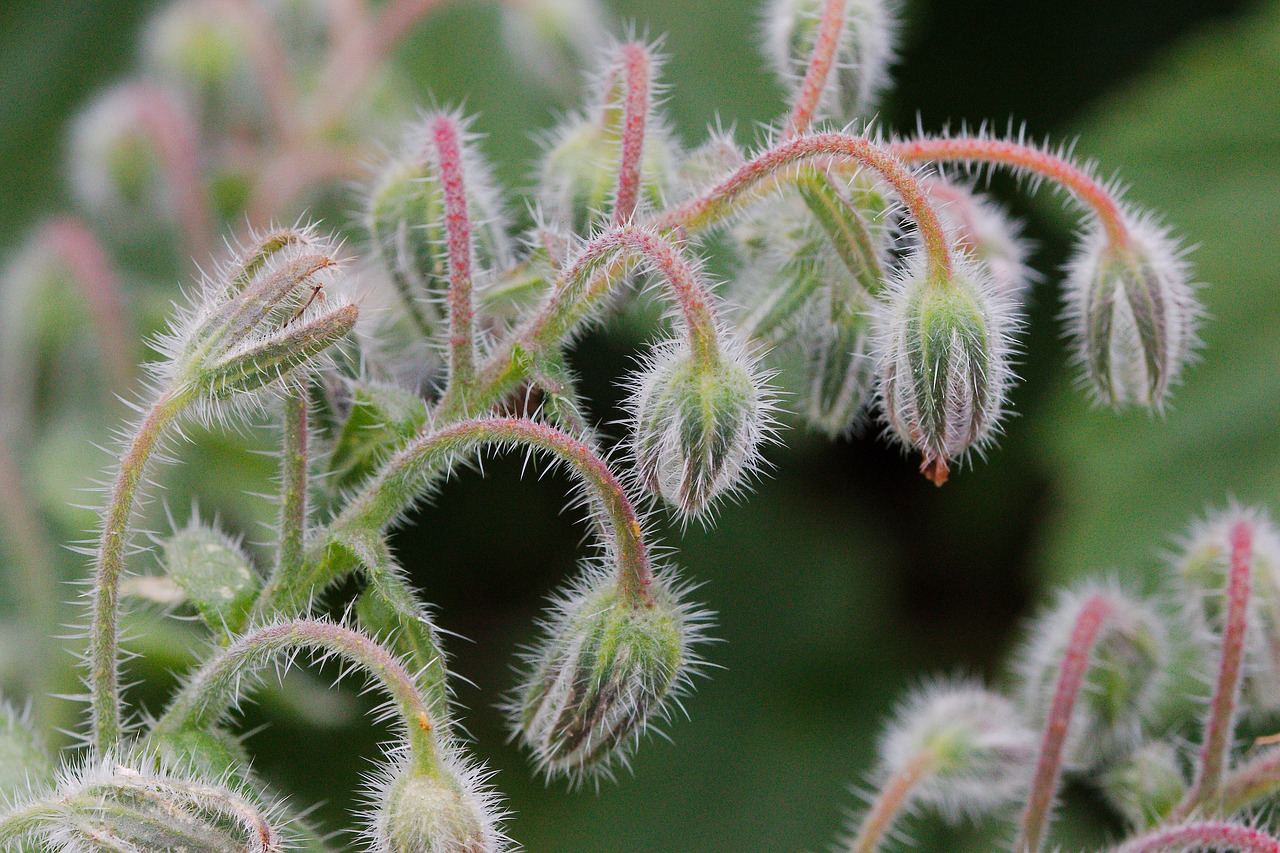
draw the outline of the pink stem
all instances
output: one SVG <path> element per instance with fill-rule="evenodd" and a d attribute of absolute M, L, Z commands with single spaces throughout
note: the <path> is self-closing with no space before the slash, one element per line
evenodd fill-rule
<path fill-rule="evenodd" d="M 834 63 L 845 22 L 846 0 L 826 0 L 818 33 L 805 75 L 799 90 L 784 133 L 784 140 L 788 140 L 808 131 L 820 102 Z"/>
<path fill-rule="evenodd" d="M 140 84 L 136 90 L 141 121 L 148 134 L 156 144 L 159 156 L 173 192 L 177 217 L 186 243 L 186 249 L 191 257 L 207 257 L 210 253 L 213 225 L 200 169 L 196 132 L 189 118 L 177 107 L 163 90 L 151 84 Z"/>
<path fill-rule="evenodd" d="M 1090 660 L 1102 626 L 1112 612 L 1112 605 L 1103 594 L 1094 594 L 1085 601 L 1076 619 L 1059 672 L 1058 680 L 1044 731 L 1028 803 L 1023 815 L 1019 837 L 1014 849 L 1018 853 L 1039 853 L 1047 829 L 1049 812 L 1061 777 L 1062 759 L 1075 705 L 1089 667 Z"/>
<path fill-rule="evenodd" d="M 238 16 L 244 29 L 249 35 L 248 45 L 255 74 L 261 86 L 261 92 L 278 135 L 288 144 L 292 144 L 299 132 L 295 107 L 297 99 L 289 78 L 289 67 L 287 55 L 273 23 L 260 5 L 246 0 L 225 0 L 220 6 L 231 14 Z"/>
<path fill-rule="evenodd" d="M 1223 783 L 1221 797 L 1224 813 L 1235 814 L 1247 809 L 1259 800 L 1275 793 L 1280 787 L 1280 749 L 1270 749 L 1257 754 L 1232 772 Z"/>
<path fill-rule="evenodd" d="M 749 192 L 784 169 L 805 161 L 834 159 L 849 161 L 877 172 L 897 193 L 915 221 L 928 257 L 931 277 L 950 280 L 952 261 L 947 238 L 922 183 L 895 154 L 863 137 L 828 131 L 804 136 L 780 144 L 749 161 L 712 189 L 663 215 L 656 223 L 659 230 L 671 230 L 680 227 L 695 229 L 708 225 L 724 215 Z"/>
<path fill-rule="evenodd" d="M 1120 249 L 1127 249 L 1131 240 L 1128 227 L 1117 202 L 1099 182 L 1064 158 L 1026 145 L 1010 141 L 965 137 L 951 138 L 924 138 L 891 143 L 887 149 L 906 163 L 949 161 L 965 161 L 1001 164 L 1045 177 L 1070 191 L 1097 215 L 1113 245 Z"/>
<path fill-rule="evenodd" d="M 450 286 L 448 297 L 450 312 L 450 385 L 464 395 L 474 378 L 475 362 L 474 308 L 472 290 L 472 250 L 471 229 L 458 128 L 454 120 L 441 114 L 432 121 L 431 136 L 438 157 L 444 200 L 450 274 Z"/>
<path fill-rule="evenodd" d="M 1230 572 L 1227 584 L 1227 610 L 1222 643 L 1222 655 L 1193 785 L 1174 813 L 1176 817 L 1186 817 L 1197 809 L 1214 803 L 1219 797 L 1234 728 L 1235 716 L 1241 684 L 1253 566 L 1253 524 L 1247 520 L 1240 520 L 1230 530 L 1231 559 Z"/>
<path fill-rule="evenodd" d="M 1203 821 L 1172 827 L 1159 828 L 1131 840 L 1116 848 L 1114 853 L 1158 853 L 1165 850 L 1206 849 L 1231 849 L 1247 853 L 1280 853 L 1280 842 L 1264 832 L 1245 825 L 1216 821 Z"/>
<path fill-rule="evenodd" d="M 632 218 L 639 201 L 641 171 L 646 124 L 650 105 L 650 59 L 643 45 L 631 42 L 620 49 L 621 61 L 624 67 L 625 90 L 623 124 L 620 152 L 618 179 L 612 225 L 617 226 L 625 224 Z"/>

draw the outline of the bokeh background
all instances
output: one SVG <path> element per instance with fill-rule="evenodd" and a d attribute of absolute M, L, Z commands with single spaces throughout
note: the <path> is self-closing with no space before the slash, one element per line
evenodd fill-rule
<path fill-rule="evenodd" d="M 907 687 L 933 675 L 969 674 L 1000 684 L 1021 624 L 1058 584 L 1106 573 L 1148 590 L 1159 585 L 1160 555 L 1192 519 L 1232 498 L 1280 511 L 1280 3 L 1168 0 L 1056 2 L 914 0 L 906 3 L 901 61 L 878 121 L 888 128 L 937 130 L 963 122 L 1024 123 L 1032 136 L 1077 141 L 1076 150 L 1132 185 L 1130 198 L 1162 212 L 1191 243 L 1209 314 L 1202 359 L 1163 418 L 1098 411 L 1076 391 L 1057 321 L 1059 268 L 1067 253 L 1073 222 L 1047 192 L 1029 200 L 1012 181 L 995 180 L 995 191 L 1028 221 L 1038 267 L 1051 272 L 1036 288 L 1013 418 L 998 449 L 936 491 L 895 451 L 869 436 L 833 444 L 793 427 L 769 454 L 771 470 L 745 502 L 724 509 L 712 530 L 665 525 L 660 533 L 719 620 L 708 656 L 717 667 L 685 704 L 691 716 L 640 749 L 632 777 L 594 791 L 542 785 L 506 736 L 496 704 L 511 684 L 514 649 L 530 639 L 544 596 L 572 575 L 585 531 L 575 514 L 562 512 L 566 480 L 519 478 L 519 460 L 499 460 L 456 480 L 395 539 L 398 551 L 450 638 L 465 722 L 515 816 L 509 831 L 529 852 L 819 850 L 840 830 L 873 758 L 879 722 Z M 41 215 L 68 208 L 63 159 L 67 122 L 92 93 L 135 68 L 140 28 L 159 3 L 139 0 L 6 0 L 0 7 L 0 257 L 12 251 Z M 664 41 L 669 118 L 683 142 L 695 144 L 718 117 L 748 143 L 784 106 L 756 48 L 760 4 L 736 0 L 615 0 L 612 12 Z M 466 104 L 502 181 L 527 187 L 539 132 L 551 127 L 566 107 L 496 49 L 497 11 L 488 3 L 456 0 L 415 31 L 396 55 L 422 103 Z M 329 829 L 342 826 L 385 733 L 363 720 L 352 688 L 328 698 L 299 681 L 289 702 L 268 700 L 244 716 L 259 770 L 302 803 L 321 802 L 316 818 Z M 110 458 L 96 448 L 122 411 L 83 395 L 79 412 L 64 399 L 33 435 L 9 438 L 26 486 L 22 494 L 54 542 L 80 538 L 93 517 L 73 507 Z M 198 434 L 188 466 L 163 473 L 164 504 L 184 513 L 191 500 L 258 542 L 265 500 L 239 501 L 238 491 L 266 492 L 274 465 L 216 434 Z M 611 420 L 635 352 L 650 330 L 632 322 L 614 324 L 582 340 L 574 357 L 598 419 Z M 1097 842 L 1116 828 L 1086 785 L 1072 786 L 1060 838 L 1067 849 Z M 944 836 L 926 819 L 912 828 L 936 850 L 985 850 L 988 837 L 968 829 Z M 154 707 L 170 683 L 162 667 L 139 663 L 137 697 Z M 0 674 L 9 683 L 28 661 L 10 633 L 0 635 Z M 176 289 L 188 271 L 151 269 L 149 292 Z M 49 557 L 64 580 L 83 572 L 80 559 L 62 550 Z M 12 612 L 22 597 L 7 580 L 0 605 Z"/>

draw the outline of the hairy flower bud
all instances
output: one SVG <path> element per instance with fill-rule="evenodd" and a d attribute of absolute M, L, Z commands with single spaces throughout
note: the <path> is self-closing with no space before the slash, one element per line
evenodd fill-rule
<path fill-rule="evenodd" d="M 500 832 L 493 795 L 482 787 L 477 773 L 468 769 L 456 769 L 457 761 L 449 760 L 434 774 L 416 772 L 407 765 L 392 768 L 387 778 L 379 784 L 375 795 L 376 809 L 371 822 L 372 849 L 380 853 L 499 853 L 507 848 L 506 840 Z"/>
<path fill-rule="evenodd" d="M 629 598 L 615 577 L 594 569 L 554 603 L 552 611 L 543 624 L 544 638 L 528 656 L 529 673 L 511 705 L 514 728 L 548 777 L 567 776 L 576 781 L 591 773 L 610 775 L 614 765 L 624 761 L 651 721 L 667 716 L 669 700 L 685 689 L 698 661 L 691 648 L 700 638 L 705 617 L 680 600 L 680 592 L 666 575 L 654 576 L 643 602 Z"/>
<path fill-rule="evenodd" d="M 608 15 L 597 0 L 520 0 L 502 6 L 501 31 L 502 42 L 519 66 L 529 70 L 548 87 L 561 92 L 570 92 L 578 76 L 578 70 L 608 39 Z"/>
<path fill-rule="evenodd" d="M 842 123 L 867 113 L 888 80 L 888 68 L 894 58 L 897 23 L 891 3 L 884 0 L 846 0 L 843 24 L 839 32 L 833 66 L 822 95 L 821 109 Z M 773 0 L 767 15 L 767 39 L 765 48 L 775 70 L 786 85 L 798 87 L 806 72 L 820 34 L 825 4 L 823 0 Z"/>
<path fill-rule="evenodd" d="M 167 576 L 177 584 L 207 625 L 215 631 L 233 634 L 242 631 L 250 609 L 261 587 L 261 581 L 241 548 L 224 534 L 193 517 L 190 523 L 163 543 L 163 562 Z"/>
<path fill-rule="evenodd" d="M 6 702 L 0 701 L 0 799 L 7 801 L 30 790 L 34 786 L 50 779 L 53 774 L 53 765 L 49 753 L 28 716 L 15 710 Z"/>
<path fill-rule="evenodd" d="M 1201 311 L 1178 247 L 1165 230 L 1144 217 L 1131 217 L 1129 245 L 1117 246 L 1097 227 L 1085 238 L 1070 264 L 1066 311 L 1086 380 L 1098 399 L 1113 406 L 1137 405 L 1158 410 L 1181 374 L 1197 344 L 1195 331 Z"/>
<path fill-rule="evenodd" d="M 1053 608 L 1034 623 L 1019 660 L 1023 705 L 1031 719 L 1041 724 L 1050 712 L 1062 668 L 1080 612 L 1095 597 L 1102 594 L 1108 607 L 1095 639 L 1083 687 L 1075 705 L 1066 748 L 1067 761 L 1080 767 L 1092 767 L 1109 757 L 1132 747 L 1141 739 L 1144 724 L 1161 695 L 1171 648 L 1162 616 L 1151 603 L 1113 588 L 1088 587 L 1063 595 Z"/>
<path fill-rule="evenodd" d="M 1270 713 L 1280 709 L 1280 534 L 1265 513 L 1259 510 L 1233 506 L 1195 525 L 1184 541 L 1174 565 L 1176 579 L 1190 616 L 1206 643 L 1217 643 L 1223 632 L 1227 609 L 1226 592 L 1232 554 L 1231 530 L 1244 519 L 1253 522 L 1252 575 L 1245 644 L 1246 663 L 1242 693 L 1243 706 L 1258 713 Z"/>
<path fill-rule="evenodd" d="M 1015 323 L 1010 305 L 995 294 L 989 279 L 969 261 L 958 258 L 954 273 L 946 282 L 929 280 L 919 259 L 912 259 L 903 277 L 892 286 L 878 319 L 879 391 L 885 419 L 898 441 L 923 453 L 922 472 L 938 486 L 947 480 L 951 463 L 971 449 L 989 442 L 996 430 L 1012 375 L 1009 367 L 1010 337 Z"/>
<path fill-rule="evenodd" d="M 1098 778 L 1099 787 L 1107 800 L 1133 828 L 1142 829 L 1153 827 L 1172 812 L 1185 795 L 1187 787 L 1182 758 L 1173 744 L 1165 741 L 1151 741 L 1115 761 Z"/>
<path fill-rule="evenodd" d="M 1036 748 L 1036 735 L 1021 719 L 1012 702 L 977 685 L 963 684 L 930 686 L 912 693 L 900 706 L 880 742 L 878 777 L 885 781 L 905 771 L 918 770 L 920 774 L 909 796 L 913 801 L 937 809 L 949 820 L 988 813 L 1015 800 L 1025 789 Z"/>
<path fill-rule="evenodd" d="M 771 404 L 755 367 L 733 341 L 711 354 L 696 354 L 683 339 L 657 346 L 635 385 L 637 389 L 630 403 L 634 426 L 632 444 L 640 478 L 648 490 L 658 494 L 684 515 L 696 517 L 708 512 L 718 497 L 740 486 L 759 459 L 759 448 L 768 430 Z"/>

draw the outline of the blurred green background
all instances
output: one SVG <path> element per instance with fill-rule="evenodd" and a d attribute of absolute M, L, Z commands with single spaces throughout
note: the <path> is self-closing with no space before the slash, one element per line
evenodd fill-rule
<path fill-rule="evenodd" d="M 774 468 L 744 503 L 724 509 L 713 529 L 663 527 L 662 537 L 719 621 L 707 656 L 717 667 L 685 704 L 691 716 L 644 746 L 621 784 L 570 792 L 534 780 L 493 707 L 512 683 L 513 650 L 530 639 L 543 596 L 572 575 L 584 532 L 577 516 L 560 511 L 568 483 L 555 477 L 519 479 L 519 461 L 500 461 L 455 480 L 395 541 L 399 553 L 445 629 L 468 639 L 450 639 L 466 724 L 514 814 L 510 834 L 530 852 L 823 850 L 857 801 L 849 790 L 870 768 L 879 721 L 908 686 L 934 674 L 970 673 L 999 683 L 1020 624 L 1057 584 L 1104 572 L 1146 588 L 1158 585 L 1159 555 L 1192 518 L 1231 499 L 1280 509 L 1280 3 L 1186 0 L 1054 2 L 906 2 L 901 61 L 879 121 L 888 128 L 937 130 L 964 122 L 1024 122 L 1032 136 L 1067 141 L 1133 186 L 1129 198 L 1161 212 L 1190 243 L 1209 312 L 1203 357 L 1163 418 L 1098 411 L 1076 391 L 1057 322 L 1059 269 L 1069 247 L 1072 222 L 1048 192 L 1028 201 L 1013 182 L 995 180 L 995 190 L 1029 221 L 1039 269 L 1051 271 L 1036 290 L 1013 416 L 1000 447 L 936 491 L 896 452 L 870 437 L 832 444 L 794 428 L 768 456 Z M 61 163 L 67 120 L 92 92 L 134 67 L 139 29 L 157 3 L 128 0 L 7 0 L 0 8 L 0 250 L 14 247 L 39 215 L 67 207 Z M 650 35 L 665 34 L 667 110 L 681 140 L 695 144 L 718 117 L 747 142 L 783 109 L 781 93 L 758 58 L 758 4 L 733 0 L 617 0 L 612 10 Z M 506 185 L 527 187 L 537 138 L 565 108 L 495 50 L 495 8 L 459 0 L 417 30 L 397 55 L 425 103 L 466 104 Z M 299 720 L 266 706 L 246 714 L 245 730 L 272 723 L 249 740 L 259 770 L 303 803 L 324 802 L 317 815 L 329 829 L 341 826 L 383 733 L 357 718 L 337 726 Z M 74 535 L 87 516 L 67 506 L 110 460 L 96 449 L 117 412 L 96 411 L 22 443 L 18 455 L 53 535 Z M 253 516 L 235 508 L 235 490 L 267 491 L 272 463 L 219 451 L 217 436 L 203 436 L 192 469 L 164 474 L 165 502 L 182 509 L 194 495 L 231 526 Z M 619 325 L 585 338 L 574 359 L 598 419 L 611 420 L 641 332 Z M 1096 841 L 1113 828 L 1084 787 L 1072 790 L 1063 846 Z M 913 831 L 946 850 L 987 850 L 982 834 L 965 831 L 938 842 L 937 827 L 924 820 Z M 78 572 L 78 558 L 63 555 L 64 573 Z"/>

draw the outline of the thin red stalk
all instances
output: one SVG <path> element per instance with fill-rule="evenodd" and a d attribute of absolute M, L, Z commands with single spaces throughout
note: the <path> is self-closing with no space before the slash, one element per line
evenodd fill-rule
<path fill-rule="evenodd" d="M 950 138 L 922 138 L 891 143 L 887 149 L 906 163 L 950 161 L 961 161 L 999 164 L 1040 175 L 1068 190 L 1097 215 L 1112 244 L 1120 249 L 1126 249 L 1130 243 L 1129 231 L 1117 202 L 1099 182 L 1063 157 L 1016 142 L 968 137 Z"/>
<path fill-rule="evenodd" d="M 196 133 L 188 118 L 162 90 L 152 84 L 139 84 L 137 90 L 140 119 L 146 131 L 157 146 L 159 157 L 173 193 L 177 219 L 182 230 L 188 253 L 193 257 L 204 257 L 210 254 L 213 225 L 201 174 Z"/>
<path fill-rule="evenodd" d="M 928 259 L 931 275 L 950 279 L 952 260 L 946 236 L 922 183 L 893 153 L 863 137 L 834 132 L 803 136 L 780 144 L 749 161 L 712 189 L 663 215 L 656 224 L 660 230 L 670 230 L 680 227 L 695 229 L 706 226 L 727 214 L 737 202 L 762 183 L 788 167 L 816 160 L 838 160 L 849 161 L 877 172 L 897 193 L 917 225 Z"/>
<path fill-rule="evenodd" d="M 807 132 L 813 120 L 834 64 L 845 22 L 846 0 L 826 0 L 815 44 L 784 133 L 784 141 Z"/>
<path fill-rule="evenodd" d="M 900 770 L 893 776 L 878 794 L 875 801 L 859 827 L 858 833 L 848 848 L 851 853 L 874 853 L 891 826 L 908 801 L 912 791 L 919 782 L 932 768 L 934 756 L 925 750 L 916 755 Z"/>
<path fill-rule="evenodd" d="M 1243 663 L 1253 571 L 1253 524 L 1247 520 L 1240 520 L 1230 530 L 1231 562 L 1226 592 L 1227 608 L 1222 641 L 1222 653 L 1194 781 L 1191 788 L 1175 812 L 1177 817 L 1185 817 L 1200 808 L 1214 805 L 1220 795 L 1222 780 L 1228 761 L 1243 671 Z"/>
<path fill-rule="evenodd" d="M 620 226 L 630 221 L 638 205 L 646 124 L 650 106 L 650 62 L 648 54 L 643 45 L 631 42 L 620 49 L 625 87 L 618 178 L 613 216 L 613 226 Z"/>
<path fill-rule="evenodd" d="M 452 117 L 440 115 L 431 124 L 431 138 L 438 157 L 444 202 L 449 261 L 450 283 L 448 298 L 450 313 L 450 387 L 465 397 L 474 377 L 476 346 L 473 326 L 474 312 L 472 289 L 472 252 L 471 229 L 458 128 Z"/>
<path fill-rule="evenodd" d="M 1131 840 L 1116 848 L 1114 853 L 1159 853 L 1166 850 L 1205 849 L 1231 849 L 1246 853 L 1280 853 L 1280 842 L 1263 831 L 1244 825 L 1217 821 L 1204 821 L 1173 827 L 1159 828 Z"/>
<path fill-rule="evenodd" d="M 1084 602 L 1074 624 L 1059 672 L 1058 679 L 1042 738 L 1031 790 L 1020 826 L 1019 838 L 1013 849 L 1018 853 L 1039 853 L 1048 826 L 1049 814 L 1061 776 L 1063 753 L 1073 716 L 1074 707 L 1086 676 L 1093 650 L 1104 622 L 1112 612 L 1112 605 L 1103 594 L 1095 594 Z"/>

